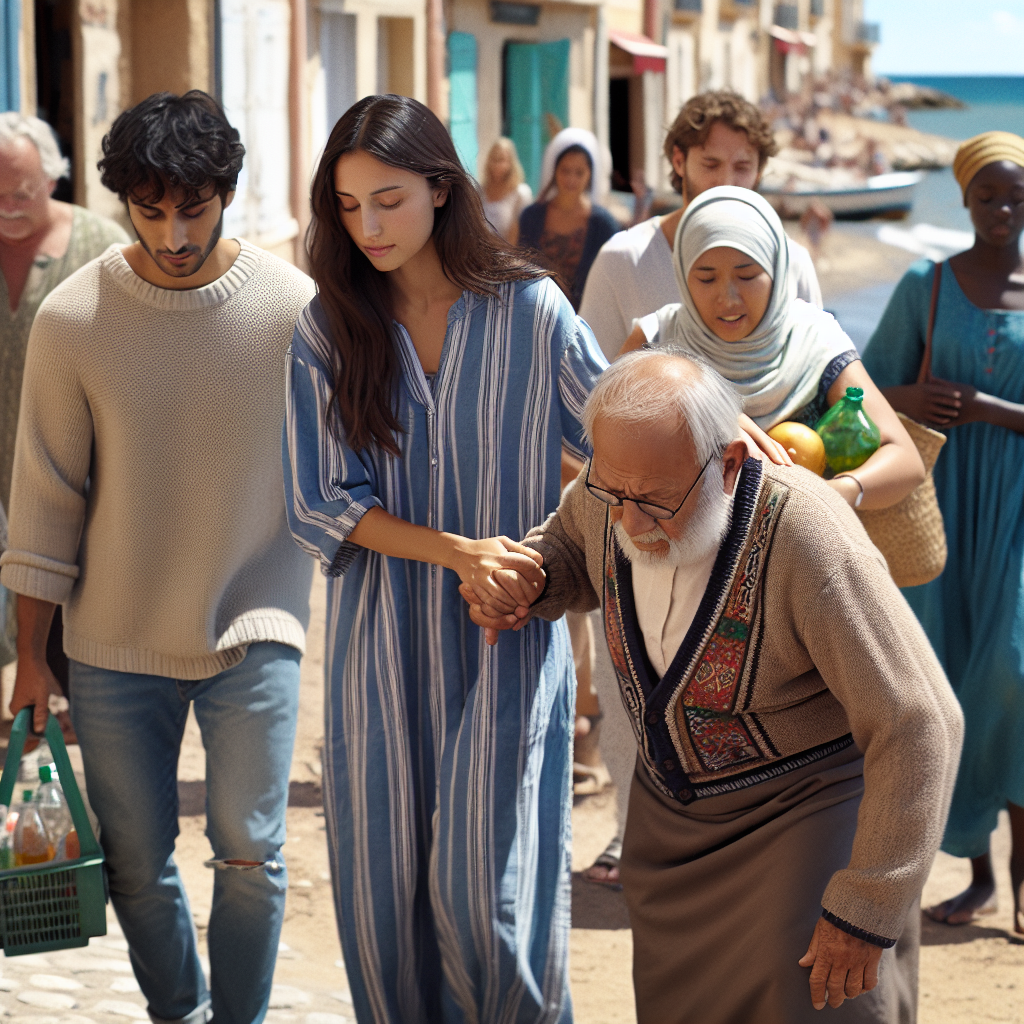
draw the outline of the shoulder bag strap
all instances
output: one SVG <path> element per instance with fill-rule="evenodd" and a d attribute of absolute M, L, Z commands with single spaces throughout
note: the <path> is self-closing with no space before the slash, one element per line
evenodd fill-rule
<path fill-rule="evenodd" d="M 922 383 L 932 379 L 931 368 L 933 345 L 933 334 L 941 281 L 943 262 L 935 262 L 934 267 L 933 282 L 924 354 L 917 379 L 917 383 Z"/>

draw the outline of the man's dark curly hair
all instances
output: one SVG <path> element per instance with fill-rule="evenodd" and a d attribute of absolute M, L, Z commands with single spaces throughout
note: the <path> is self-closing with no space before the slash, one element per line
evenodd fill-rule
<path fill-rule="evenodd" d="M 129 198 L 158 202 L 162 199 L 166 188 L 181 189 L 188 203 L 208 196 L 211 185 L 222 199 L 235 188 L 245 152 L 237 130 L 231 126 L 218 102 L 202 90 L 191 90 L 180 96 L 167 92 L 154 94 L 119 115 L 102 141 L 103 158 L 98 162 L 102 184 L 125 201 Z"/>
<path fill-rule="evenodd" d="M 778 151 L 771 127 L 758 108 L 731 89 L 705 92 L 694 96 L 683 106 L 668 132 L 664 144 L 664 152 L 671 166 L 674 148 L 678 147 L 684 155 L 692 148 L 705 145 L 714 123 L 721 122 L 731 129 L 744 131 L 753 147 L 758 151 L 758 168 L 762 171 L 768 159 Z M 682 194 L 683 181 L 673 168 L 671 175 L 672 188 Z"/>

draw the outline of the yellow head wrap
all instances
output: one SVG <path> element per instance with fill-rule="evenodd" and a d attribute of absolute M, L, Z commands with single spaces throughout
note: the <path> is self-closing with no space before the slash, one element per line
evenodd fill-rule
<path fill-rule="evenodd" d="M 1000 131 L 990 131 L 974 137 L 962 143 L 957 151 L 953 164 L 953 173 L 965 197 L 970 182 L 980 170 L 991 163 L 1007 160 L 1024 168 L 1024 138 L 1013 133 Z"/>

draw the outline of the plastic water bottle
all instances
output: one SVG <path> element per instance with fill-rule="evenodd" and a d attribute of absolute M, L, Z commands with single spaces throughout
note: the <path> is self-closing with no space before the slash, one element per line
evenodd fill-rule
<path fill-rule="evenodd" d="M 822 416 L 814 428 L 824 443 L 829 468 L 835 473 L 849 472 L 863 464 L 880 446 L 880 431 L 863 409 L 863 389 L 851 387 L 846 389 L 846 395 Z"/>
<path fill-rule="evenodd" d="M 27 789 L 34 792 L 39 783 L 39 766 L 49 765 L 54 771 L 53 758 L 48 744 L 44 738 L 34 750 L 24 755 L 19 764 L 17 780 L 17 787 L 22 792 Z"/>
<path fill-rule="evenodd" d="M 13 845 L 15 866 L 23 866 L 43 863 L 54 860 L 55 848 L 51 842 L 33 799 L 32 791 L 25 789 L 23 793 L 23 802 L 19 808 L 19 815 L 14 834 L 14 841 Z"/>
<path fill-rule="evenodd" d="M 8 824 L 9 820 L 8 808 L 4 805 L 0 805 L 0 819 L 3 823 L 0 827 L 0 870 L 6 870 L 14 866 L 13 859 L 13 830 L 17 820 Z"/>
<path fill-rule="evenodd" d="M 47 765 L 41 765 L 38 770 L 40 784 L 33 799 L 52 846 L 57 850 L 71 827 L 71 818 L 63 792 L 58 782 L 53 779 L 52 769 Z"/>

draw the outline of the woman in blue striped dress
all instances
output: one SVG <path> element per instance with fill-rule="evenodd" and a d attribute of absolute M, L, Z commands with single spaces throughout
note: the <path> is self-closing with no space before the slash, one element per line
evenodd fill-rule
<path fill-rule="evenodd" d="M 495 590 L 492 570 L 517 567 L 541 587 L 544 577 L 526 550 L 513 542 L 558 506 L 562 445 L 582 459 L 588 455 L 580 419 L 583 402 L 606 364 L 591 333 L 550 279 L 510 251 L 486 227 L 479 199 L 443 126 L 427 108 L 411 99 L 389 96 L 360 100 L 335 125 L 313 183 L 310 264 L 320 292 L 300 318 L 289 357 L 284 483 L 292 532 L 328 576 L 325 796 L 337 918 L 357 1019 L 365 1024 L 571 1021 L 566 969 L 569 920 L 570 756 L 574 691 L 573 662 L 564 625 L 538 622 L 488 648 L 459 595 L 460 581 Z"/>

